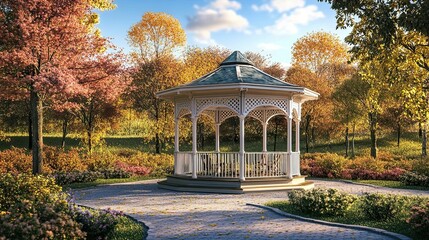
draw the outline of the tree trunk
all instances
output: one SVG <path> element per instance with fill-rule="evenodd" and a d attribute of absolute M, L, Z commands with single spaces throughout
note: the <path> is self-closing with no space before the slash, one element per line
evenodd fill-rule
<path fill-rule="evenodd" d="M 274 140 L 274 147 L 273 151 L 276 151 L 277 140 L 278 132 L 278 125 L 279 125 L 277 120 L 275 120 L 275 125 Z"/>
<path fill-rule="evenodd" d="M 68 120 L 65 118 L 64 117 L 62 124 L 62 135 L 61 148 L 65 149 L 66 140 L 67 132 Z"/>
<path fill-rule="evenodd" d="M 91 155 L 92 151 L 92 131 L 91 129 L 87 129 L 88 146 L 88 151 Z"/>
<path fill-rule="evenodd" d="M 368 113 L 370 125 L 370 133 L 371 145 L 371 149 L 370 153 L 371 157 L 376 158 L 377 156 L 377 145 L 376 130 L 377 118 L 376 113 Z"/>
<path fill-rule="evenodd" d="M 305 133 L 306 139 L 305 137 L 306 147 L 306 153 L 309 153 L 309 133 L 310 127 L 309 129 L 311 116 L 310 115 L 306 115 Z"/>
<path fill-rule="evenodd" d="M 422 138 L 422 127 L 420 122 L 419 125 L 419 138 Z"/>
<path fill-rule="evenodd" d="M 32 137 L 33 135 L 32 142 L 32 171 L 34 175 L 43 173 L 43 158 L 42 154 L 43 150 L 43 108 L 42 101 L 37 93 L 31 88 L 30 99 L 31 108 L 32 126 Z"/>
<path fill-rule="evenodd" d="M 28 115 L 28 149 L 31 150 L 32 150 L 32 140 L 33 136 L 32 131 L 32 121 L 31 108 Z"/>
<path fill-rule="evenodd" d="M 155 150 L 157 154 L 160 154 L 161 153 L 160 144 L 160 138 L 158 133 L 156 133 L 155 138 Z"/>
<path fill-rule="evenodd" d="M 345 135 L 345 148 L 346 146 L 345 152 L 345 156 L 348 157 L 349 155 L 349 144 L 350 146 L 349 141 L 349 128 L 350 127 L 346 126 Z"/>
<path fill-rule="evenodd" d="M 397 125 L 397 147 L 401 146 L 400 145 L 401 130 L 401 126 L 399 122 Z"/>
<path fill-rule="evenodd" d="M 426 124 L 425 124 L 424 128 L 422 130 L 422 157 L 426 157 L 427 155 L 427 139 Z"/>
<path fill-rule="evenodd" d="M 351 153 L 351 157 L 354 157 L 355 155 L 355 140 L 354 142 L 355 138 L 355 128 L 356 124 L 354 123 L 353 122 L 352 135 L 352 144 Z"/>

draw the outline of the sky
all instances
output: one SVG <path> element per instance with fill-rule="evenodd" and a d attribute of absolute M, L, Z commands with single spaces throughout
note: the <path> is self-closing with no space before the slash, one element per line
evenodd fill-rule
<path fill-rule="evenodd" d="M 187 36 L 187 45 L 193 46 L 204 47 L 215 45 L 229 49 L 233 51 L 238 50 L 244 52 L 249 51 L 258 52 L 271 57 L 271 62 L 280 62 L 285 68 L 290 67 L 292 46 L 298 39 L 312 32 L 319 31 L 325 31 L 338 35 L 342 41 L 350 30 L 336 30 L 335 13 L 327 3 L 317 2 L 317 0 L 115 0 L 117 8 L 113 10 L 101 12 L 99 27 L 103 36 L 110 38 L 112 42 L 126 53 L 131 51 L 127 41 L 127 33 L 131 26 L 140 21 L 145 12 L 163 12 L 169 14 L 178 19 Z"/>

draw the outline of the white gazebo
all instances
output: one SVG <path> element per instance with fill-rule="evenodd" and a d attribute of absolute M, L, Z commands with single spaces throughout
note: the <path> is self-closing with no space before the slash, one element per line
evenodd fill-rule
<path fill-rule="evenodd" d="M 313 182 L 305 181 L 305 177 L 300 175 L 300 141 L 299 126 L 301 118 L 301 107 L 304 102 L 317 99 L 319 94 L 306 88 L 291 84 L 275 78 L 255 67 L 242 53 L 235 51 L 221 63 L 217 69 L 198 79 L 186 84 L 156 93 L 159 98 L 173 100 L 175 107 L 175 136 L 174 175 L 168 176 L 166 180 L 159 182 L 159 187 L 173 190 L 188 191 L 234 193 L 241 193 L 251 191 L 281 190 L 288 189 L 307 189 L 313 187 Z M 268 122 L 273 116 L 283 115 L 287 121 L 287 152 L 267 152 L 267 128 Z M 239 152 L 220 152 L 220 125 L 227 119 L 235 116 L 239 118 L 239 130 L 240 148 Z M 197 148 L 197 120 L 202 114 L 211 118 L 215 124 L 215 152 L 200 152 Z M 262 152 L 245 152 L 245 120 L 250 117 L 256 119 L 262 124 L 263 134 Z M 181 152 L 179 144 L 179 119 L 189 114 L 192 121 L 192 152 Z M 292 139 L 292 124 L 295 124 L 295 139 Z"/>

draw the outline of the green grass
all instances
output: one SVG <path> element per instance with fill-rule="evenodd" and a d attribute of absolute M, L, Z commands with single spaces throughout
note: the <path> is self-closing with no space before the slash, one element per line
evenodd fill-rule
<path fill-rule="evenodd" d="M 287 201 L 277 201 L 268 203 L 265 205 L 272 207 L 277 208 L 285 212 L 305 217 L 327 221 L 340 223 L 347 224 L 358 225 L 376 228 L 384 229 L 388 231 L 394 232 L 408 236 L 414 239 L 419 239 L 419 237 L 414 235 L 413 231 L 410 227 L 405 221 L 406 217 L 399 217 L 396 219 L 391 219 L 388 221 L 380 221 L 370 220 L 364 217 L 362 212 L 359 209 L 357 203 L 353 204 L 351 208 L 347 211 L 345 216 L 320 216 L 312 214 L 306 214 L 301 212 L 295 208 Z"/>
<path fill-rule="evenodd" d="M 151 179 L 155 179 L 154 177 L 146 176 L 133 176 L 135 177 L 125 178 L 105 179 L 97 179 L 97 180 L 93 182 L 73 183 L 68 185 L 64 185 L 62 189 L 70 189 L 68 188 L 75 189 L 79 189 L 83 188 L 94 187 L 100 185 L 106 184 L 123 183 L 139 181 Z"/>
<path fill-rule="evenodd" d="M 424 190 L 429 191 L 429 187 L 419 186 L 409 186 L 399 181 L 381 180 L 353 180 L 353 182 L 368 184 L 370 184 L 384 187 L 400 189 L 405 189 L 420 190 Z"/>
<path fill-rule="evenodd" d="M 147 235 L 147 229 L 145 228 L 139 223 L 126 216 L 122 216 L 121 218 L 120 216 L 119 222 L 115 227 L 114 231 L 109 237 L 109 239 L 116 240 L 137 240 L 146 239 L 142 237 Z"/>

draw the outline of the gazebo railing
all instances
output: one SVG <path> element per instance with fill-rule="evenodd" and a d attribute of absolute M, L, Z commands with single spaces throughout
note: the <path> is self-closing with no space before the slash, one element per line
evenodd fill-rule
<path fill-rule="evenodd" d="M 245 178 L 281 177 L 284 176 L 288 176 L 289 171 L 291 171 L 291 175 L 300 175 L 300 169 L 299 152 L 292 152 L 289 158 L 287 152 L 248 152 L 244 154 L 244 173 Z M 196 155 L 196 170 L 197 176 L 203 177 L 234 178 L 239 178 L 239 153 L 235 152 L 198 152 Z M 175 156 L 176 158 L 175 173 L 181 175 L 192 174 L 192 152 L 178 152 Z M 288 161 L 290 161 L 290 169 L 288 169 Z"/>
<path fill-rule="evenodd" d="M 254 177 L 270 177 L 287 176 L 287 152 L 254 152 L 252 153 L 245 153 L 245 178 Z"/>

